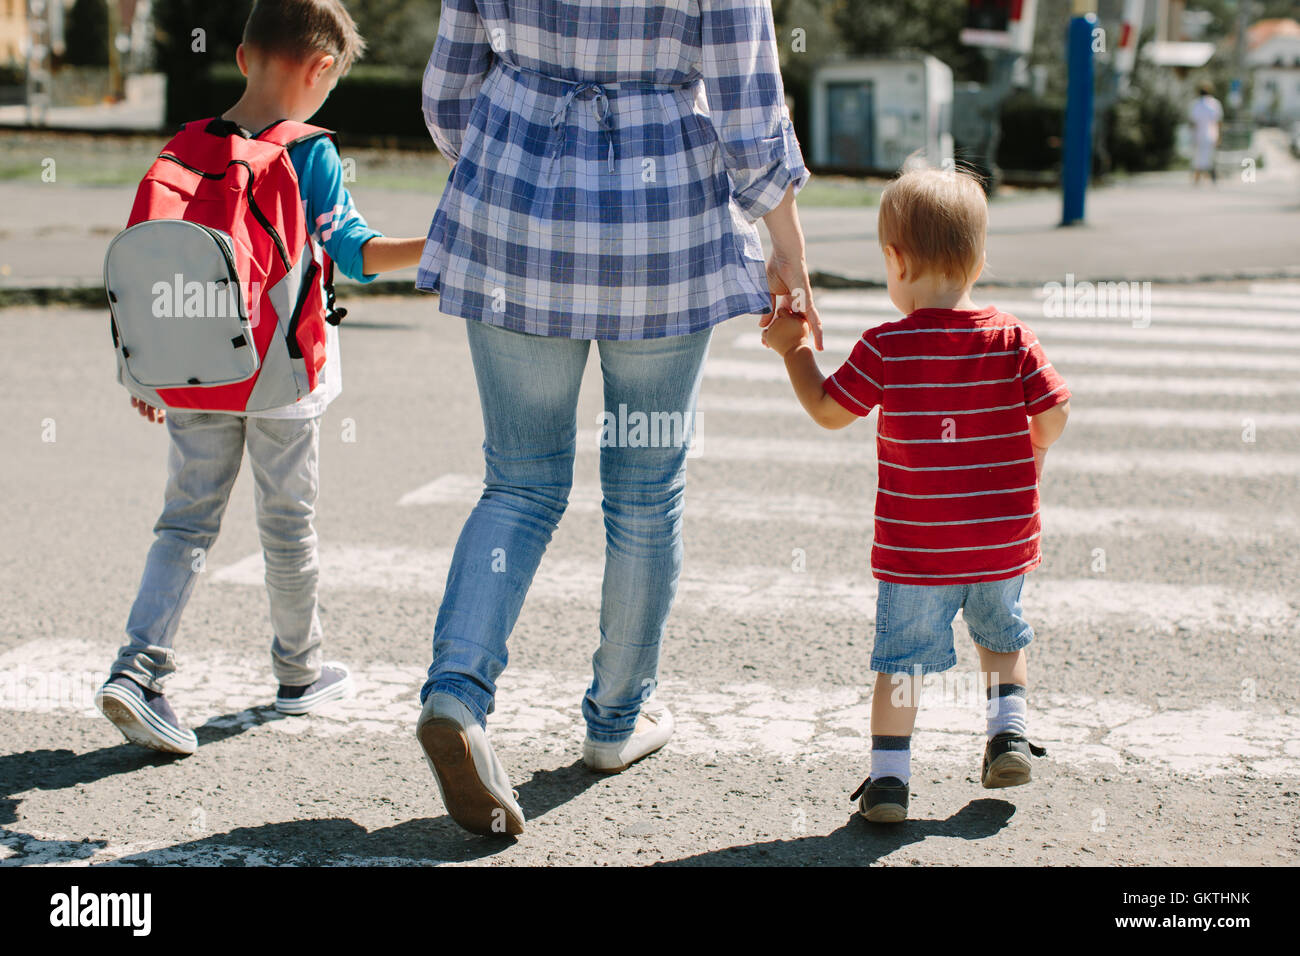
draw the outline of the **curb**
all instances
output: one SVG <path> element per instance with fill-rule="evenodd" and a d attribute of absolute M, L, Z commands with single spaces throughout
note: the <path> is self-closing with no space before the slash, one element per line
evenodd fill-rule
<path fill-rule="evenodd" d="M 27 306 L 68 306 L 91 308 L 104 306 L 106 297 L 102 285 L 81 284 L 74 282 L 67 285 L 43 285 L 0 287 L 0 309 Z M 1150 277 L 1114 276 L 1088 276 L 1086 280 L 1095 283 L 1146 282 L 1159 286 L 1200 284 L 1236 281 L 1282 281 L 1300 278 L 1300 265 L 1287 267 Z M 381 280 L 365 284 L 338 285 L 337 290 L 341 299 L 366 296 L 408 296 L 435 295 L 415 288 L 411 281 Z M 888 286 L 882 280 L 841 275 L 829 272 L 815 271 L 811 275 L 813 287 L 831 290 L 862 289 L 883 289 Z M 1043 280 L 1013 279 L 991 281 L 984 285 L 988 288 L 1042 288 L 1047 282 L 1060 281 L 1060 275 Z"/>

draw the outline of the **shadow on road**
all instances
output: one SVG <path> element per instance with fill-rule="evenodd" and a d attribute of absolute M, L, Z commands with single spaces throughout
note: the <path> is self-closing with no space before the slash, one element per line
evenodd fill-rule
<path fill-rule="evenodd" d="M 332 818 L 281 822 L 242 828 L 136 853 L 110 862 L 139 865 L 194 863 L 201 865 L 329 864 L 355 858 L 404 864 L 472 861 L 495 854 L 517 842 L 511 837 L 479 837 L 468 833 L 446 816 L 413 820 L 371 832 L 350 819 Z M 184 758 L 125 743 L 81 754 L 65 749 L 47 749 L 0 755 L 0 840 L 13 852 L 0 865 L 89 859 L 109 844 L 107 840 L 51 841 L 5 827 L 18 819 L 19 794 L 34 790 L 62 790 Z M 529 819 L 537 819 L 601 781 L 601 775 L 589 772 L 579 760 L 567 766 L 537 772 L 519 787 L 519 799 Z M 202 746 L 216 743 L 281 716 L 268 707 L 247 711 L 215 717 L 194 730 Z"/>
<path fill-rule="evenodd" d="M 164 765 L 183 758 L 124 742 L 118 745 L 80 754 L 68 749 L 45 749 L 0 755 L 0 838 L 16 854 L 2 861 L 0 865 L 22 865 L 26 856 L 52 854 L 61 858 L 81 859 L 91 856 L 107 845 L 106 841 L 49 841 L 5 827 L 17 821 L 18 794 L 34 790 L 61 790 L 92 783 L 114 775 L 134 772 L 147 767 Z M 255 726 L 239 719 L 247 716 L 247 711 L 213 718 L 194 730 L 201 744 L 211 744 L 230 738 Z M 280 718 L 273 708 L 267 707 L 254 710 L 257 724 Z"/>
<path fill-rule="evenodd" d="M 511 837 L 478 837 L 468 833 L 445 816 L 434 819 L 416 819 L 372 831 L 347 818 L 332 818 L 286 821 L 236 829 L 111 860 L 112 865 L 189 865 L 212 866 L 285 865 L 404 865 L 473 861 L 499 852 L 517 842 Z"/>
<path fill-rule="evenodd" d="M 676 860 L 659 862 L 655 866 L 726 866 L 737 865 L 802 866 L 858 866 L 869 865 L 905 846 L 938 836 L 975 840 L 991 837 L 1006 827 L 1015 811 L 1014 805 L 1006 801 L 985 798 L 972 801 L 947 819 L 911 819 L 899 824 L 881 825 L 868 823 L 856 814 L 842 826 L 829 834 L 730 847 Z"/>
<path fill-rule="evenodd" d="M 349 819 L 333 818 L 282 822 L 242 828 L 121 858 L 112 862 L 130 865 L 188 864 L 207 865 L 322 865 L 358 863 L 403 865 L 477 861 L 515 845 L 516 839 L 505 835 L 484 837 L 469 834 L 446 816 L 418 819 L 372 831 Z M 586 769 L 580 760 L 564 767 L 540 771 L 518 787 L 520 803 L 530 821 L 537 819 L 601 781 L 601 776 Z"/>

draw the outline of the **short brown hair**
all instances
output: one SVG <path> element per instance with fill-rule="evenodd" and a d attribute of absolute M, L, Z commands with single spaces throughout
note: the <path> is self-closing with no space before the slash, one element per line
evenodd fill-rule
<path fill-rule="evenodd" d="M 878 233 L 881 246 L 894 245 L 923 274 L 933 270 L 965 282 L 981 265 L 985 249 L 988 218 L 987 202 L 979 179 L 966 169 L 913 168 L 903 172 L 885 188 L 880 198 Z"/>
<path fill-rule="evenodd" d="M 365 44 L 351 15 L 339 0 L 256 0 L 245 26 L 241 42 L 266 54 L 276 55 L 295 61 L 304 61 L 316 54 L 325 53 L 335 56 L 337 74 L 344 75 L 364 52 Z"/>

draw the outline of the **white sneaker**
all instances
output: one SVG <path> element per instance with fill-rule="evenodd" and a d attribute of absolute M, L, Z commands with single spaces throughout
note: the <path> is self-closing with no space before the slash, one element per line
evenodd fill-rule
<path fill-rule="evenodd" d="M 417 723 L 416 733 L 448 813 L 463 828 L 480 835 L 520 834 L 525 821 L 505 769 L 496 757 L 485 732 L 464 703 L 446 693 L 432 693 L 426 700 Z"/>
<path fill-rule="evenodd" d="M 674 721 L 671 714 L 663 704 L 653 698 L 644 702 L 632 735 L 627 740 L 620 742 L 597 742 L 589 738 L 584 742 L 583 761 L 590 770 L 607 773 L 617 773 L 625 770 L 635 762 L 662 748 L 672 735 L 674 728 Z"/>

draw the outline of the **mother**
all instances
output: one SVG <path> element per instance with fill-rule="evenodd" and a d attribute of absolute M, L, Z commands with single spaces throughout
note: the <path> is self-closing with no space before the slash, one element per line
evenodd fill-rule
<path fill-rule="evenodd" d="M 588 728 L 582 758 L 591 769 L 615 773 L 662 747 L 672 733 L 672 715 L 653 698 L 660 644 L 679 578 L 686 456 L 712 326 L 743 313 L 771 313 L 778 298 L 809 315 L 820 343 L 794 195 L 808 177 L 785 107 L 769 0 L 443 0 L 439 34 L 422 84 L 426 125 L 454 169 L 430 228 L 417 286 L 440 294 L 440 311 L 464 318 L 484 417 L 485 487 L 458 539 L 437 621 L 417 735 L 450 816 L 473 833 L 522 832 L 524 815 L 484 732 L 511 630 L 570 493 L 577 437 L 576 404 L 591 341 L 599 343 L 607 421 L 654 422 L 650 430 L 607 429 L 599 451 L 607 555 L 592 681 L 581 706 Z M 774 252 L 765 269 L 755 220 L 767 224 Z"/>

